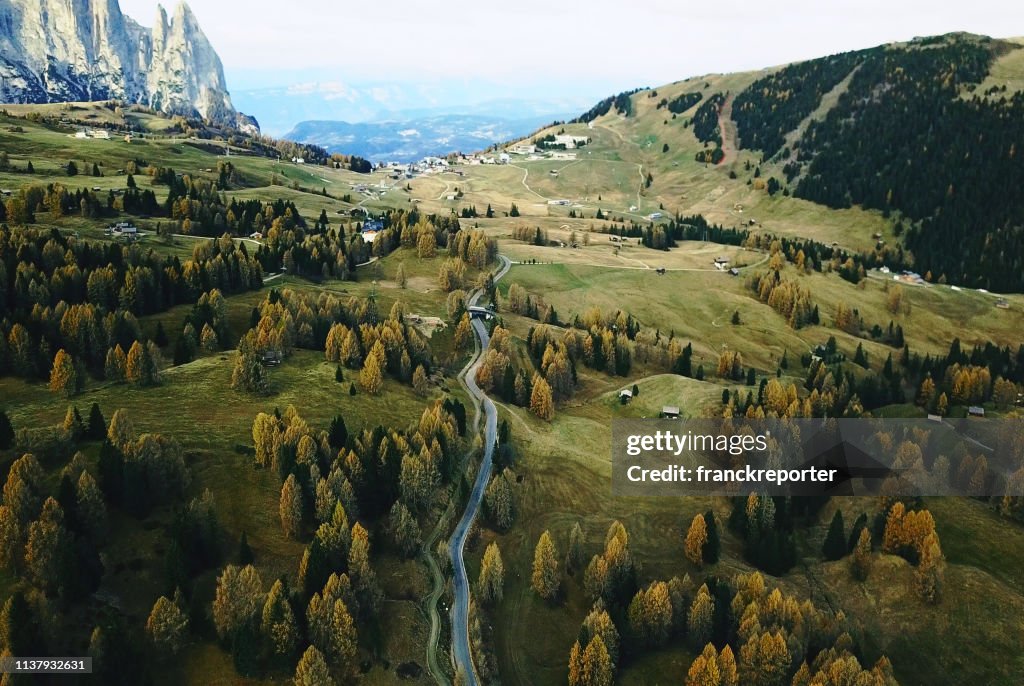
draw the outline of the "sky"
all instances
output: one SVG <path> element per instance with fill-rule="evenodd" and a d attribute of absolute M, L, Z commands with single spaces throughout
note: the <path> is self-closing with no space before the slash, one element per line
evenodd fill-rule
<path fill-rule="evenodd" d="M 588 83 L 606 85 L 606 89 L 653 86 L 704 73 L 749 70 L 912 37 L 962 30 L 1002 37 L 1024 34 L 1024 11 L 1012 0 L 977 0 L 967 3 L 885 0 L 805 0 L 766 2 L 735 0 L 575 0 L 511 0 L 192 0 L 189 4 L 222 59 L 231 89 L 277 86 L 329 77 L 346 82 L 375 81 L 406 82 L 493 80 L 515 85 Z M 119 0 L 123 11 L 144 26 L 152 26 L 157 4 L 156 0 Z"/>

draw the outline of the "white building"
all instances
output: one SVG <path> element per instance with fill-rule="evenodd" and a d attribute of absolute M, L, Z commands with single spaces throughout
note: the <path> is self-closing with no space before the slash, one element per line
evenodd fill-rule
<path fill-rule="evenodd" d="M 511 160 L 511 156 L 507 153 L 501 153 L 499 156 L 499 164 L 508 164 Z"/>

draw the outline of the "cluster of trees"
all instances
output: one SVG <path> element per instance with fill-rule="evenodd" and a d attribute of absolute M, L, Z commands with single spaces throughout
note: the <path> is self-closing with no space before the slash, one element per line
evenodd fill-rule
<path fill-rule="evenodd" d="M 880 47 L 870 50 L 842 53 L 790 65 L 759 79 L 737 95 L 733 105 L 732 119 L 736 121 L 740 147 L 761 150 L 766 158 L 771 158 L 784 148 L 786 134 L 796 129 L 800 123 L 818 107 L 823 96 L 831 90 L 871 53 L 882 51 Z M 789 156 L 787 151 L 780 155 L 784 158 Z"/>
<path fill-rule="evenodd" d="M 251 319 L 253 326 L 239 341 L 233 385 L 241 390 L 261 392 L 266 390 L 265 371 L 260 366 L 263 353 L 279 353 L 286 357 L 295 347 L 323 351 L 327 360 L 352 369 L 360 369 L 360 383 L 367 392 L 378 393 L 385 373 L 408 384 L 419 369 L 428 374 L 432 367 L 432 356 L 428 343 L 414 327 L 406 323 L 402 305 L 396 302 L 386 319 L 379 314 L 374 298 L 343 300 L 332 294 L 323 293 L 317 296 L 285 289 L 281 291 L 271 290 L 259 308 L 254 309 Z"/>
<path fill-rule="evenodd" d="M 106 571 L 101 553 L 108 540 L 110 510 L 115 507 L 139 518 L 155 506 L 177 503 L 191 480 L 180 445 L 172 438 L 157 434 L 137 434 L 124 410 L 115 411 L 108 426 L 98 405 L 93 404 L 86 420 L 71 406 L 64 421 L 57 429 L 63 436 L 63 450 L 46 453 L 43 463 L 30 453 L 13 461 L 3 487 L 3 502 L 0 506 L 0 568 L 20 581 L 0 613 L 4 650 L 60 652 L 66 646 L 88 642 L 96 673 L 107 683 L 140 683 L 148 649 L 128 627 L 128 618 L 113 608 L 84 603 L 99 586 Z M 190 580 L 217 558 L 219 531 L 209 491 L 184 507 L 176 507 L 166 532 L 167 541 L 163 582 L 167 596 L 157 603 L 146 627 L 156 657 L 177 651 L 187 639 Z M 101 442 L 97 463 L 75 448 L 84 442 Z M 76 635 L 81 626 L 93 627 L 91 637 Z"/>
<path fill-rule="evenodd" d="M 897 211 L 911 222 L 904 239 L 919 268 L 951 282 L 1000 291 L 1020 291 L 1024 286 L 1024 243 L 1022 203 L 1018 202 L 1023 181 L 1018 148 L 1024 135 L 1024 93 L 996 97 L 961 97 L 962 90 L 983 81 L 996 54 L 1005 48 L 1001 42 L 954 36 L 925 50 L 916 46 L 868 52 L 844 92 L 823 121 L 812 123 L 800 140 L 799 159 L 809 165 L 794 194 L 835 208 L 859 204 L 888 213 Z"/>
<path fill-rule="evenodd" d="M 513 239 L 539 246 L 545 246 L 549 245 L 549 239 L 547 230 L 539 227 L 531 228 L 525 225 L 520 224 L 512 227 L 512 235 Z"/>
<path fill-rule="evenodd" d="M 311 594 L 290 591 L 285 578 L 278 578 L 267 592 L 258 570 L 251 564 L 226 566 L 218 578 L 212 608 L 213 622 L 219 639 L 232 653 L 236 671 L 243 676 L 253 675 L 262 667 L 291 667 L 297 653 L 303 653 L 296 667 L 296 683 L 333 684 L 335 677 L 343 681 L 358 673 L 358 635 L 356 627 L 361 585 L 369 581 L 375 583 L 373 571 L 368 565 L 368 541 L 365 529 L 357 523 L 344 534 L 352 541 L 347 573 L 331 574 L 320 588 Z M 175 613 L 164 599 L 159 599 L 150 616 L 150 622 L 158 626 L 174 622 Z M 153 622 L 159 612 L 171 620 Z"/>
<path fill-rule="evenodd" d="M 692 120 L 694 134 L 698 140 L 704 143 L 705 148 L 696 154 L 696 161 L 705 163 L 716 164 L 724 158 L 724 153 L 722 149 L 722 134 L 719 123 L 719 117 L 727 95 L 722 93 L 716 93 L 708 98 L 695 112 Z"/>
<path fill-rule="evenodd" d="M 132 348 L 139 342 L 141 353 L 157 359 L 155 347 L 144 342 L 135 315 L 156 313 L 179 303 L 193 302 L 211 288 L 232 292 L 259 287 L 263 281 L 260 265 L 229 239 L 198 247 L 194 259 L 182 263 L 176 258 L 161 258 L 154 252 L 117 244 L 98 246 L 53 232 L 28 230 L 13 232 L 0 229 L 0 311 L 5 315 L 0 330 L 0 373 L 12 373 L 28 378 L 45 378 L 52 373 L 55 351 L 62 350 L 73 359 L 80 384 L 86 372 L 97 378 L 123 379 Z M 138 381 L 131 373 L 128 380 Z"/>
<path fill-rule="evenodd" d="M 809 289 L 794 281 L 786 281 L 778 270 L 769 269 L 766 273 L 750 276 L 747 281 L 748 288 L 758 295 L 759 299 L 785 318 L 786 322 L 791 328 L 798 329 L 810 324 L 816 324 L 821 321 L 817 306 L 813 303 Z"/>
<path fill-rule="evenodd" d="M 672 114 L 680 114 L 690 109 L 702 100 L 703 95 L 699 92 L 691 92 L 681 94 L 671 100 L 663 99 L 657 104 L 657 110 L 666 107 Z"/>
<path fill-rule="evenodd" d="M 621 667 L 647 650 L 654 649 L 677 637 L 686 640 L 698 655 L 690 667 L 686 683 L 692 686 L 719 686 L 795 684 L 827 683 L 825 675 L 840 675 L 853 684 L 858 679 L 895 686 L 891 667 L 884 657 L 871 669 L 864 669 L 856 657 L 861 652 L 852 637 L 856 631 L 843 614 L 817 608 L 812 601 L 801 602 L 777 589 L 769 589 L 760 573 L 741 574 L 729 579 L 711 575 L 696 583 L 687 575 L 639 586 L 625 528 L 615 521 L 607 533 L 603 553 L 594 556 L 583 577 L 594 606 L 584 619 L 567 661 L 570 686 L 610 686 Z M 531 581 L 535 591 L 546 599 L 556 599 L 561 576 L 557 554 L 549 531 L 543 533 L 537 544 Z M 578 524 L 573 527 L 565 565 L 569 573 L 579 573 L 583 536 Z M 698 531 L 708 515 L 697 515 L 690 532 Z M 703 548 L 695 534 L 692 548 Z"/>
<path fill-rule="evenodd" d="M 623 92 L 613 96 L 610 96 L 602 100 L 586 112 L 573 120 L 569 123 L 588 123 L 606 114 L 614 108 L 617 113 L 628 117 L 632 114 L 633 108 L 632 100 L 631 96 L 645 89 L 641 88 Z"/>
<path fill-rule="evenodd" d="M 825 498 L 766 496 L 752 493 L 746 497 L 736 497 L 732 499 L 732 508 L 728 524 L 729 529 L 744 541 L 744 558 L 753 565 L 774 576 L 781 576 L 797 562 L 794 532 L 797 519 L 813 517 L 829 499 Z"/>

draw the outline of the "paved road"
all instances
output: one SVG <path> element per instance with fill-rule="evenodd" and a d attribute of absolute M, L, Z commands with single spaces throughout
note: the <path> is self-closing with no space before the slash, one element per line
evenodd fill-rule
<path fill-rule="evenodd" d="M 454 601 L 451 611 L 452 637 L 452 648 L 456 671 L 465 673 L 467 686 L 479 686 L 473 663 L 469 640 L 468 616 L 470 588 L 463 555 L 466 537 L 479 509 L 483 494 L 491 474 L 493 449 L 496 442 L 497 416 L 495 405 L 477 385 L 475 378 L 489 343 L 489 336 L 484 321 L 475 318 L 472 323 L 480 344 L 476 360 L 465 371 L 464 382 L 474 398 L 482 405 L 485 415 L 484 440 L 484 453 L 478 473 L 464 513 L 450 539 L 449 550 L 454 570 L 453 586 L 454 590 Z M 510 269 L 511 263 L 505 256 L 499 256 L 502 265 L 494 277 L 495 283 Z M 467 303 L 474 306 L 483 293 L 478 289 Z"/>

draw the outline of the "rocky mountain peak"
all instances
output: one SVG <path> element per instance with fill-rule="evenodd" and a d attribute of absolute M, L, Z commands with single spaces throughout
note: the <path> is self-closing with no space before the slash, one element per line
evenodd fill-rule
<path fill-rule="evenodd" d="M 231 103 L 220 59 L 187 3 L 179 2 L 171 19 L 161 5 L 151 29 L 144 28 L 122 13 L 117 0 L 0 0 L 0 101 L 17 103 L 112 100 L 144 104 L 166 113 L 201 117 L 209 121 L 255 129 L 255 121 L 238 114 Z"/>

